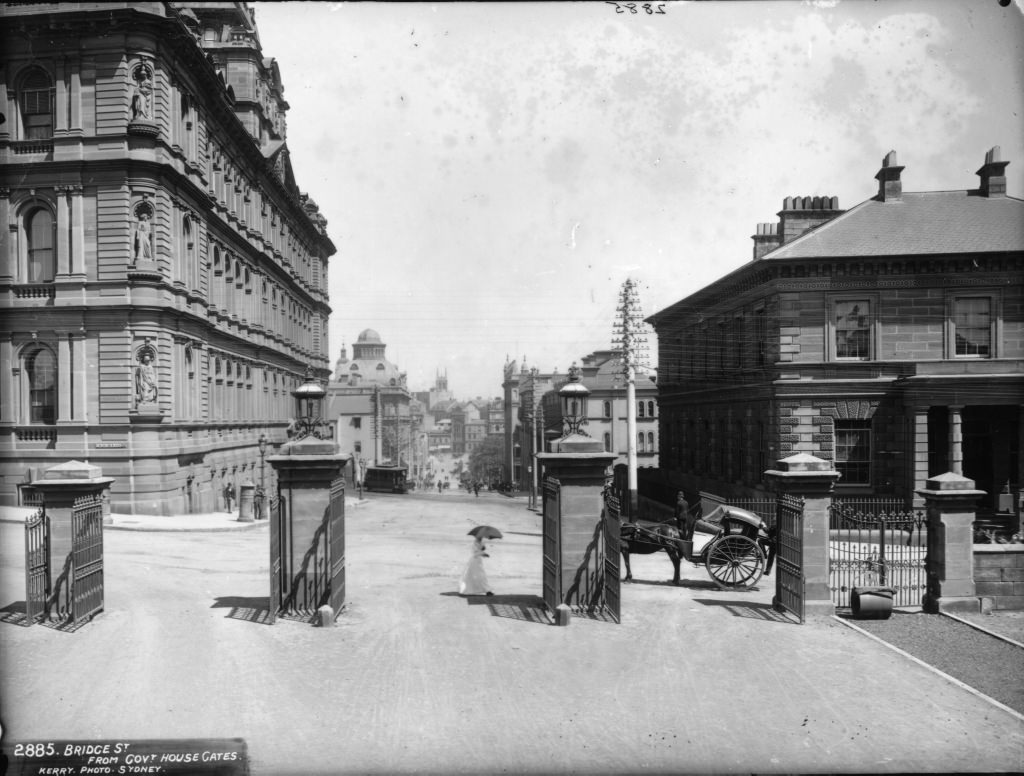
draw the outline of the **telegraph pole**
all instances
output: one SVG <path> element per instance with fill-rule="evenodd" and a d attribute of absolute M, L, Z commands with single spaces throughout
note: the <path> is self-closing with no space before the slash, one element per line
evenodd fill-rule
<path fill-rule="evenodd" d="M 613 338 L 613 344 L 618 346 L 621 352 L 621 361 L 626 382 L 627 426 L 627 462 L 629 501 L 629 516 L 635 517 L 638 509 L 637 461 L 636 440 L 636 403 L 635 382 L 636 368 L 641 362 L 642 354 L 646 347 L 646 339 L 643 329 L 643 317 L 635 284 L 631 279 L 627 279 L 621 289 Z"/>

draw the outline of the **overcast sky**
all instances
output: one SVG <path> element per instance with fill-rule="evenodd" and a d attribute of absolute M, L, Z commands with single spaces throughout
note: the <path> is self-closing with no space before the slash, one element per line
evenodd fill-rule
<path fill-rule="evenodd" d="M 976 188 L 986 149 L 1001 145 L 1011 196 L 1024 196 L 1024 20 L 1020 0 L 901 0 L 802 3 L 802 1 L 651 3 L 652 14 L 609 3 L 254 3 L 264 54 L 278 60 L 289 104 L 288 143 L 299 186 L 319 204 L 338 252 L 331 261 L 330 362 L 366 328 L 377 330 L 413 390 L 426 390 L 442 370 L 458 399 L 499 396 L 505 360 L 561 372 L 589 352 L 610 346 L 618 294 L 626 277 L 637 281 L 643 313 L 649 316 L 750 260 L 755 224 L 775 220 L 785 196 L 832 195 L 846 209 L 875 195 L 882 157 L 896 149 L 906 192 Z M 657 353 L 653 332 L 648 341 L 652 365 Z"/>

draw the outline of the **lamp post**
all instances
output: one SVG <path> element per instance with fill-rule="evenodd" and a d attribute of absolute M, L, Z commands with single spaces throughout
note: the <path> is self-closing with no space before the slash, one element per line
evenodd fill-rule
<path fill-rule="evenodd" d="M 265 485 L 265 458 L 268 442 L 265 434 L 261 434 L 258 440 L 258 447 L 261 461 L 260 480 L 260 492 L 258 514 L 258 519 L 263 519 L 264 513 L 266 496 Z"/>
<path fill-rule="evenodd" d="M 319 429 L 321 422 L 321 402 L 327 392 L 320 382 L 313 377 L 312 368 L 306 367 L 305 380 L 293 393 L 297 401 L 297 407 L 299 415 L 296 425 L 296 438 L 300 439 L 310 436 L 322 439 Z"/>
<path fill-rule="evenodd" d="M 575 435 L 587 437 L 580 427 L 587 424 L 587 399 L 590 392 L 580 380 L 580 370 L 574 363 L 569 370 L 569 381 L 558 390 L 562 409 L 564 438 L 568 438 Z"/>

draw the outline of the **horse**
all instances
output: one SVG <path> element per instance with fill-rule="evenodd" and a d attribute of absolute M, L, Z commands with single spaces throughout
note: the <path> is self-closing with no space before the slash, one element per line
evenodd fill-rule
<path fill-rule="evenodd" d="M 622 523 L 620 530 L 620 550 L 626 569 L 625 583 L 633 580 L 630 564 L 630 554 L 652 554 L 663 550 L 667 553 L 673 565 L 674 572 L 672 582 L 676 585 L 680 585 L 680 564 L 683 557 L 681 542 L 683 535 L 679 528 L 669 523 Z"/>
<path fill-rule="evenodd" d="M 692 535 L 693 518 L 683 495 L 678 493 L 673 523 L 652 523 L 648 522 L 622 523 L 620 529 L 620 550 L 626 569 L 625 583 L 633 580 L 629 559 L 631 554 L 652 554 L 659 551 L 665 551 L 673 565 L 673 584 L 680 585 L 680 562 L 685 556 L 683 552 L 682 540 L 687 539 Z"/>

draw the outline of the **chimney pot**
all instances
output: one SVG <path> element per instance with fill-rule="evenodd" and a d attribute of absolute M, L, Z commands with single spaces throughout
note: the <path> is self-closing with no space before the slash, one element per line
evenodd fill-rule
<path fill-rule="evenodd" d="M 895 150 L 891 150 L 883 159 L 882 167 L 874 177 L 879 181 L 879 191 L 877 199 L 884 202 L 900 201 L 902 197 L 902 185 L 900 175 L 904 167 L 897 164 L 897 156 Z"/>
<path fill-rule="evenodd" d="M 994 146 L 985 154 L 985 164 L 975 173 L 981 178 L 979 190 L 982 196 L 991 198 L 1004 197 L 1006 193 L 1006 184 L 1005 169 L 1009 162 L 1001 160 L 1001 150 L 999 146 Z"/>

